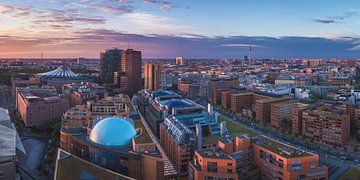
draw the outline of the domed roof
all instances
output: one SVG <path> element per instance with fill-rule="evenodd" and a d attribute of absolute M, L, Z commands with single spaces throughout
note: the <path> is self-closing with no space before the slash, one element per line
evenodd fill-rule
<path fill-rule="evenodd" d="M 107 146 L 111 146 L 130 147 L 131 145 L 132 138 L 136 135 L 136 131 L 134 127 L 133 122 L 131 119 L 122 118 L 118 117 L 110 117 L 102 120 L 95 125 L 90 134 L 89 139 L 93 142 L 100 145 Z"/>

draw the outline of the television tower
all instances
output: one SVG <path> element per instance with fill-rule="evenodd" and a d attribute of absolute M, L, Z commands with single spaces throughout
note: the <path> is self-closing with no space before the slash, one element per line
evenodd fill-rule
<path fill-rule="evenodd" d="M 251 57 L 252 53 L 251 55 L 252 51 L 252 47 L 250 45 L 249 47 L 249 51 L 248 55 L 249 57 L 249 61 L 251 61 Z"/>

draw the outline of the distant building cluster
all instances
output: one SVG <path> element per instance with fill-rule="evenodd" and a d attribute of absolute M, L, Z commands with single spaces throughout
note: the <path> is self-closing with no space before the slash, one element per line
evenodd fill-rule
<path fill-rule="evenodd" d="M 285 141 L 285 136 L 318 147 L 332 148 L 343 152 L 356 154 L 359 150 L 360 124 L 360 62 L 352 60 L 295 59 L 289 60 L 258 60 L 248 55 L 242 60 L 190 60 L 179 56 L 169 60 L 143 60 L 141 51 L 113 48 L 100 53 L 100 60 L 97 64 L 84 58 L 72 59 L 66 64 L 40 64 L 44 68 L 50 68 L 44 73 L 19 73 L 11 76 L 12 90 L 16 99 L 16 113 L 27 131 L 37 130 L 57 122 L 61 123 L 60 134 L 60 145 L 56 160 L 55 179 L 224 179 L 232 180 L 245 179 L 311 179 L 326 180 L 335 168 L 322 165 L 327 159 L 310 148 L 291 145 Z M 23 151 L 14 125 L 8 122 L 8 112 L 0 110 L 0 177 L 13 178 L 16 174 L 16 149 Z M 2 69 L 20 69 L 25 66 L 33 67 L 28 62 L 17 62 L 10 65 L 2 64 Z M 88 70 L 96 70 L 91 74 L 74 73 Z M 76 72 L 70 69 L 77 67 Z"/>

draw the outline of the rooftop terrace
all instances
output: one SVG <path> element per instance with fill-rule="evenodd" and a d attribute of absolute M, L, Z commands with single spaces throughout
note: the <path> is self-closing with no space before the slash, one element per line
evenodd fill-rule
<path fill-rule="evenodd" d="M 204 158 L 221 159 L 227 159 L 231 160 L 234 159 L 220 148 L 216 147 L 217 148 L 206 149 L 198 151 L 197 152 Z"/>
<path fill-rule="evenodd" d="M 276 154 L 286 158 L 295 158 L 300 157 L 313 156 L 313 154 L 311 154 L 305 151 L 286 144 L 284 144 L 280 142 L 269 138 L 264 136 L 260 136 L 255 140 L 255 144 L 264 148 Z"/>

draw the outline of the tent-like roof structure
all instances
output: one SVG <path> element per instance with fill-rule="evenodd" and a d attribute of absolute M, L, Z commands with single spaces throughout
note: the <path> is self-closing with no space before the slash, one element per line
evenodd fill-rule
<path fill-rule="evenodd" d="M 73 72 L 70 68 L 63 66 L 61 66 L 56 69 L 48 72 L 42 73 L 37 74 L 40 76 L 54 77 L 65 78 L 71 78 L 79 76 Z"/>

